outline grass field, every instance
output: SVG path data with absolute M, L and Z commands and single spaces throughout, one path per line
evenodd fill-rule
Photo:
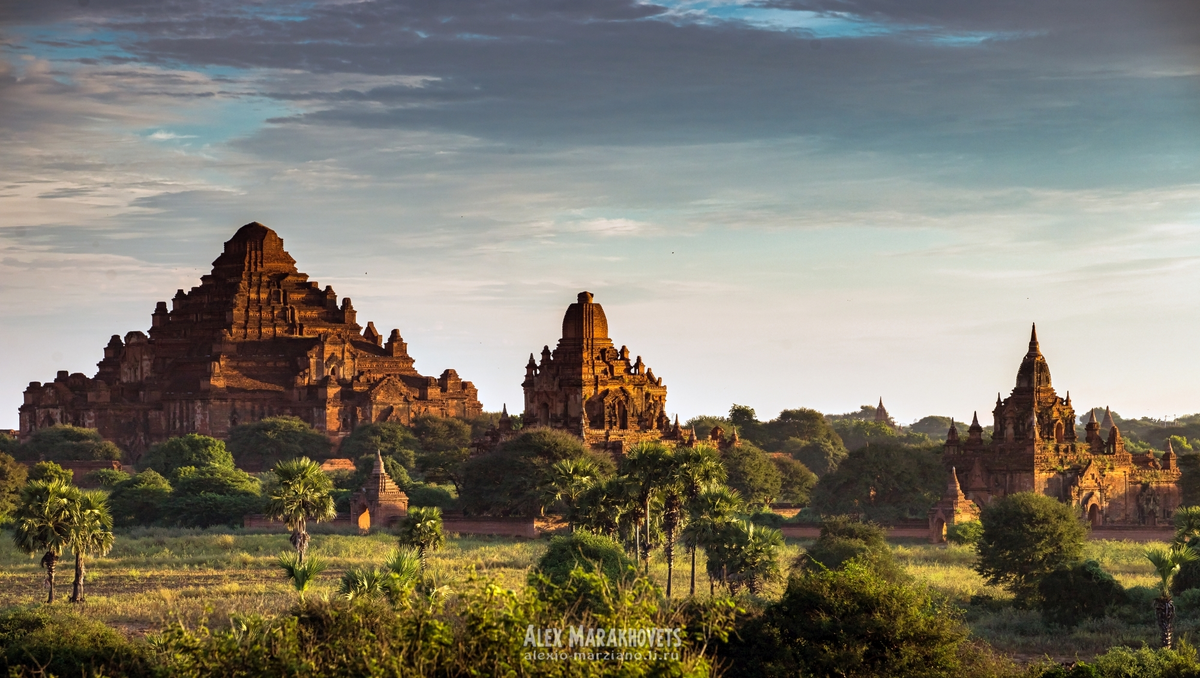
M 232 613 L 275 613 L 294 603 L 295 596 L 275 564 L 277 554 L 290 547 L 285 534 L 152 528 L 119 533 L 116 546 L 108 556 L 89 563 L 85 613 L 133 635 L 147 634 L 173 619 L 221 625 Z M 1131 588 L 1136 602 L 1118 616 L 1085 622 L 1075 629 L 1047 628 L 1036 611 L 1014 609 L 1006 591 L 987 586 L 973 570 L 974 552 L 970 547 L 933 545 L 901 540 L 892 545 L 895 556 L 913 576 L 961 607 L 974 635 L 992 644 L 998 650 L 1027 661 L 1049 656 L 1059 660 L 1087 659 L 1114 645 L 1153 645 L 1156 633 L 1149 591 L 1155 580 L 1148 562 L 1141 556 L 1145 545 L 1129 542 L 1089 541 L 1085 556 L 1096 559 L 1126 587 Z M 430 573 L 437 583 L 461 588 L 473 575 L 513 589 L 524 583 L 530 568 L 545 549 L 546 541 L 496 537 L 451 536 L 445 548 L 430 556 Z M 379 566 L 397 542 L 389 534 L 314 534 L 310 549 L 330 564 L 309 595 L 334 595 L 339 577 L 349 566 Z M 36 559 L 17 552 L 6 534 L 0 541 L 0 607 L 29 604 L 44 599 L 43 575 Z M 1200 596 L 1180 595 L 1178 630 L 1185 635 L 1200 629 Z M 687 595 L 689 566 L 687 552 L 679 548 L 674 581 L 676 595 Z M 59 567 L 59 594 L 68 597 L 73 573 L 72 561 L 66 556 Z M 805 542 L 788 540 L 784 554 L 784 569 L 802 552 Z M 662 585 L 666 579 L 666 566 L 658 552 L 652 562 L 651 576 Z M 698 555 L 697 594 L 708 595 L 702 553 Z M 763 597 L 777 599 L 783 588 L 782 580 L 769 586 Z

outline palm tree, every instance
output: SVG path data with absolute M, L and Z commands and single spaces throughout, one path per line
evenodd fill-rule
M 689 502 L 687 507 L 689 515 L 688 522 L 681 535 L 691 552 L 691 582 L 690 595 L 695 595 L 695 553 L 697 548 L 704 548 L 708 554 L 723 536 L 727 527 L 735 518 L 742 505 L 742 500 L 736 491 L 723 485 L 710 485 L 699 492 L 695 500 Z M 709 570 L 710 596 L 714 591 L 713 572 Z
M 1160 579 L 1160 596 L 1154 600 L 1155 616 L 1161 632 L 1161 647 L 1170 648 L 1173 643 L 1173 625 L 1175 614 L 1175 609 L 1170 592 L 1170 581 L 1183 563 L 1194 561 L 1200 557 L 1191 547 L 1175 544 L 1169 549 L 1160 546 L 1147 549 L 1144 555 L 1152 564 Z
M 326 569 L 326 563 L 320 558 L 316 556 L 311 557 L 306 560 L 302 560 L 298 552 L 285 552 L 279 554 L 277 563 L 291 582 L 299 595 L 300 602 L 304 603 L 304 595 L 318 575 Z
M 591 487 L 598 479 L 598 470 L 596 465 L 591 459 L 584 458 L 580 459 L 565 459 L 557 462 L 550 467 L 545 487 L 545 495 L 550 503 L 562 501 L 566 504 L 569 530 L 574 531 L 574 518 L 579 497 Z
M 399 523 L 398 532 L 400 545 L 415 547 L 418 551 L 422 572 L 426 570 L 428 552 L 439 549 L 445 544 L 445 538 L 442 527 L 442 516 L 440 507 L 416 507 L 409 509 L 407 516 Z
M 318 463 L 306 457 L 279 462 L 273 470 L 274 479 L 269 492 L 269 501 L 266 512 L 267 517 L 274 520 L 283 520 L 292 534 L 290 540 L 299 555 L 299 562 L 303 562 L 310 538 L 306 529 L 306 521 L 311 520 L 318 522 L 331 520 L 337 515 L 332 495 L 333 483 L 321 469 Z
M 113 547 L 115 540 L 112 530 L 113 520 L 108 508 L 106 493 L 98 491 L 80 492 L 78 500 L 74 502 L 71 508 L 71 524 L 69 530 L 69 544 L 75 556 L 75 575 L 73 589 L 70 601 L 76 603 L 83 602 L 84 598 L 85 557 L 102 556 L 108 553 Z
M 638 495 L 641 517 L 644 521 L 644 534 L 635 528 L 635 549 L 645 561 L 645 572 L 649 573 L 649 566 L 651 521 L 650 506 L 652 498 L 668 478 L 671 472 L 672 450 L 659 442 L 638 444 L 626 457 L 622 465 L 623 474 L 637 484 L 639 488 Z
M 690 507 L 696 502 L 702 490 L 710 485 L 723 482 L 726 477 L 726 472 L 715 449 L 708 445 L 699 445 L 695 447 L 678 447 L 674 454 L 676 463 L 672 472 L 676 481 L 682 490 L 684 505 L 688 510 L 689 524 L 691 515 Z M 695 595 L 695 564 L 696 544 L 689 544 L 691 571 L 689 595 Z M 672 553 L 668 557 L 668 572 L 672 569 L 674 538 L 673 524 L 672 529 L 668 530 L 667 549 Z M 668 598 L 670 595 L 670 575 L 668 581 Z M 678 519 L 674 517 L 673 522 L 677 523 Z M 664 519 L 664 528 L 668 521 Z
M 404 595 L 411 591 L 420 582 L 423 565 L 418 550 L 413 548 L 407 549 L 397 549 L 392 551 L 385 562 L 388 577 L 387 586 L 387 594 L 393 604 L 398 603 Z
M 596 483 L 578 497 L 574 514 L 576 525 L 596 533 L 612 537 L 616 535 L 622 525 L 627 523 L 630 512 L 636 500 L 635 494 L 628 479 L 622 476 L 616 476 L 605 481 Z
M 383 597 L 389 594 L 387 590 L 389 575 L 377 568 L 360 567 L 347 570 L 340 580 L 338 593 L 348 600 L 367 599 Z
M 1175 536 L 1173 543 L 1180 545 L 1200 546 L 1200 506 L 1179 507 L 1174 514 Z
M 48 590 L 47 603 L 53 603 L 55 595 L 55 568 L 64 548 L 69 547 L 71 540 L 72 508 L 79 500 L 80 493 L 79 489 L 60 480 L 45 481 L 31 481 L 21 490 L 20 503 L 14 515 L 13 539 L 17 548 L 29 555 L 44 551 L 41 564 L 46 570 L 46 579 Z
M 783 538 L 780 530 L 755 525 L 747 521 L 738 521 L 739 525 L 744 526 L 744 538 L 740 540 L 741 547 L 738 559 L 737 572 L 746 582 L 751 594 L 758 594 L 761 589 L 761 584 L 775 577 L 779 570 L 778 556 L 779 550 L 783 545 Z

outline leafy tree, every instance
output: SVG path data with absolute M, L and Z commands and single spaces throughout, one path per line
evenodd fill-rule
M 891 426 L 885 423 L 858 419 L 843 419 L 833 422 L 833 427 L 843 441 L 848 450 L 855 451 L 871 443 L 897 442 L 897 433 Z
M 945 489 L 946 473 L 941 461 L 940 450 L 935 447 L 913 448 L 894 442 L 887 444 L 871 444 L 851 452 L 835 471 L 822 478 L 812 493 L 812 508 L 823 514 L 859 514 L 873 520 L 889 521 L 911 517 L 924 517 Z
M 471 423 L 458 418 L 446 417 L 426 414 L 414 417 L 412 424 L 412 430 L 419 442 L 421 452 L 426 453 L 432 453 L 452 451 L 456 452 L 469 449 L 473 435 Z
M 1161 648 L 1170 648 L 1174 645 L 1173 626 L 1175 615 L 1175 609 L 1170 591 L 1171 580 L 1184 563 L 1197 561 L 1200 557 L 1192 547 L 1173 544 L 1169 549 L 1161 546 L 1155 546 L 1147 549 L 1144 555 L 1149 560 L 1160 579 L 1160 594 L 1154 601 L 1155 617 L 1160 629 Z
M 0 523 L 15 510 L 19 501 L 21 488 L 26 484 L 28 473 L 26 466 L 18 462 L 11 456 L 5 453 L 0 453 Z
M 357 459 L 368 455 L 373 462 L 377 451 L 385 457 L 394 459 L 408 471 L 415 469 L 416 450 L 418 443 L 417 439 L 410 428 L 397 422 L 381 422 L 358 425 L 341 445 L 340 454 L 352 459 Z
M 272 472 L 273 476 L 268 492 L 269 500 L 266 510 L 267 518 L 281 520 L 292 533 L 290 541 L 297 551 L 299 563 L 303 563 L 310 537 L 306 529 L 306 522 L 310 520 L 320 522 L 331 520 L 337 515 L 331 493 L 333 485 L 329 478 L 322 472 L 318 463 L 305 457 L 297 459 L 278 462 Z
M 739 674 L 778 678 L 801 675 L 823 678 L 872 678 L 878 676 L 919 676 L 925 678 L 955 678 L 966 673 L 959 657 L 968 634 L 960 621 L 960 614 L 953 607 L 939 602 L 925 588 L 883 577 L 866 563 L 851 560 L 843 569 L 804 571 L 793 574 L 781 599 L 767 607 L 762 616 L 749 622 L 721 654 L 737 668 Z
M 1175 536 L 1172 544 L 1190 547 L 1200 552 L 1200 506 L 1182 506 L 1176 510 L 1174 517 Z M 1171 592 L 1177 595 L 1188 589 L 1200 588 L 1200 560 L 1182 563 L 1179 571 L 1172 579 Z
M 182 467 L 200 467 L 211 465 L 234 467 L 233 457 L 227 449 L 224 442 L 207 436 L 195 434 L 189 434 L 171 438 L 164 442 L 153 446 L 138 460 L 137 469 L 142 470 L 151 469 L 166 477 L 171 477 Z
M 809 502 L 811 491 L 817 481 L 817 476 L 803 464 L 789 457 L 779 456 L 772 456 L 771 460 L 779 472 L 781 480 L 781 489 L 778 498 L 779 500 L 803 506 Z
M 110 490 L 114 488 L 119 484 L 130 479 L 132 475 L 120 470 L 109 468 L 105 469 L 101 468 L 90 472 L 85 475 L 85 481 Z
M 304 594 L 310 587 L 312 583 L 327 566 L 324 560 L 315 556 L 309 558 L 305 561 L 299 552 L 285 552 L 278 554 L 277 563 L 298 593 L 302 604 L 304 599 Z
M 426 569 L 428 552 L 441 549 L 445 542 L 441 510 L 437 507 L 418 507 L 410 509 L 406 517 L 401 520 L 397 527 L 400 546 L 410 546 L 417 549 L 420 559 L 422 572 Z
M 73 471 L 65 469 L 55 462 L 37 462 L 29 472 L 28 477 L 29 481 L 59 481 L 65 484 L 72 484 L 73 480 Z
M 113 520 L 108 508 L 106 493 L 99 491 L 82 491 L 70 509 L 69 545 L 75 556 L 75 577 L 70 602 L 80 603 L 84 601 L 85 558 L 105 555 L 111 550 L 116 540 L 112 531 Z
M 328 459 L 331 445 L 327 438 L 297 417 L 280 416 L 266 418 L 259 421 L 232 427 L 226 446 L 239 467 L 254 470 L 270 468 L 278 461 L 302 457 L 317 459 Z
M 820 478 L 834 471 L 846 457 L 848 453 L 838 440 L 824 438 L 813 440 L 807 440 L 799 438 L 787 438 L 780 446 L 780 450 L 803 464 Z
M 1181 503 L 1186 506 L 1200 505 L 1200 454 L 1193 453 L 1179 455 L 1177 462 L 1182 475 L 1178 481 Z
M 22 491 L 20 502 L 14 517 L 13 540 L 18 549 L 27 554 L 44 553 L 40 564 L 45 568 L 48 591 L 48 603 L 54 603 L 56 566 L 63 550 L 71 545 L 72 511 L 80 496 L 79 489 L 58 480 L 44 481 L 35 480 L 28 483 Z
M 768 504 L 780 495 L 782 479 L 778 469 L 765 452 L 749 442 L 743 442 L 741 445 L 727 448 L 720 453 L 721 462 L 725 469 L 729 486 L 738 491 L 748 504 Z
M 747 406 L 736 404 L 732 404 L 729 413 L 729 420 L 739 431 L 741 435 L 749 435 L 752 429 L 759 424 L 755 410 Z
M 578 460 L 587 458 L 596 466 L 599 477 L 607 477 L 613 473 L 613 462 L 607 455 L 597 454 L 586 448 L 580 440 L 567 432 L 541 427 L 526 430 L 500 447 L 496 452 L 472 457 L 464 464 L 460 496 L 465 511 L 476 514 L 521 515 L 529 516 L 541 514 L 545 498 L 543 490 L 553 464 L 566 459 Z
M 1104 616 L 1110 606 L 1127 604 L 1128 596 L 1124 588 L 1093 559 L 1083 562 L 1062 566 L 1042 578 L 1039 584 L 1040 608 L 1044 620 L 1048 623 L 1064 626 L 1074 626 L 1084 619 Z
M 26 461 L 119 460 L 123 457 L 121 451 L 114 443 L 104 440 L 97 430 L 66 425 L 59 425 L 41 429 L 33 433 L 29 440 L 19 447 L 17 458 Z
M 620 526 L 628 521 L 629 514 L 640 509 L 637 495 L 638 489 L 627 477 L 617 476 L 595 482 L 579 496 L 575 509 L 572 513 L 575 529 L 582 529 L 606 536 L 613 537 L 619 534 Z
M 1088 531 L 1069 506 L 1049 497 L 1031 492 L 1022 492 L 994 500 L 982 509 L 980 518 L 984 531 L 976 547 L 979 559 L 975 569 L 991 584 L 1004 586 L 1026 603 L 1036 596 L 1038 581 L 1056 569 L 1079 559 Z
M 0 432 L 0 454 L 15 456 L 19 454 L 18 451 L 20 444 L 16 438 L 8 433 Z
M 245 514 L 262 512 L 266 506 L 261 493 L 261 484 L 257 479 L 240 469 L 214 465 L 201 467 L 183 467 L 177 471 L 173 484 L 174 490 L 164 503 L 162 523 L 187 527 L 206 527 L 223 524 L 233 526 L 241 525 Z
M 109 496 L 110 510 L 116 526 L 129 526 L 141 524 L 149 524 L 161 518 L 161 513 L 173 490 L 169 482 L 158 473 L 152 470 L 146 470 L 116 485 Z

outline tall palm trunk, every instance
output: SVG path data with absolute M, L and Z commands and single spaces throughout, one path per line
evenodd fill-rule
M 427 549 L 426 545 L 422 544 L 418 544 L 417 547 L 418 551 L 418 555 L 421 566 L 421 572 L 423 576 L 426 570 L 427 560 Z
M 689 546 L 690 554 L 690 559 L 691 563 L 690 568 L 690 586 L 689 595 L 693 597 L 695 596 L 696 573 L 696 549 L 695 545 Z
M 84 557 L 79 551 L 75 551 L 75 576 L 72 594 L 69 602 L 76 603 L 81 603 L 84 599 L 83 585 L 85 573 Z
M 1171 598 L 1167 594 L 1155 599 L 1154 604 L 1156 620 L 1159 626 L 1161 634 L 1161 648 L 1170 648 L 1173 644 L 1173 624 L 1175 616 L 1175 607 Z
M 59 556 L 52 552 L 47 552 L 44 556 L 41 562 L 42 566 L 46 568 L 46 578 L 48 589 L 48 603 L 53 603 L 55 599 L 55 567 Z
M 295 531 L 291 535 L 290 541 L 298 553 L 298 562 L 302 564 L 304 560 L 310 539 L 310 535 L 306 532 L 306 527 L 302 522 Z
M 651 548 L 650 541 L 650 499 L 648 495 L 644 504 L 645 538 L 643 549 L 643 556 L 645 564 L 645 574 L 649 577 L 650 559 L 650 552 Z
M 668 495 L 664 504 L 663 525 L 665 540 L 664 553 L 667 564 L 667 580 L 666 595 L 668 599 L 672 597 L 673 583 L 673 574 L 675 534 L 679 519 L 679 500 L 677 495 L 672 492 Z

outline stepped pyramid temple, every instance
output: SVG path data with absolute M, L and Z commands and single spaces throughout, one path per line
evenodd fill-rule
M 63 423 L 97 429 L 135 460 L 148 446 L 174 436 L 197 433 L 225 439 L 231 427 L 278 415 L 297 416 L 336 441 L 360 423 L 387 421 L 409 422 L 414 415 L 473 416 L 483 411 L 474 386 L 449 368 L 436 378 L 419 375 L 398 330 L 393 329 L 386 340 L 371 322 L 363 329 L 349 298 L 340 299 L 330 286 L 323 288 L 299 271 L 276 232 L 256 222 L 238 229 L 199 286 L 177 291 L 171 303 L 157 302 L 148 335 L 136 330 L 110 339 L 94 378 L 62 371 L 52 383 L 29 383 L 20 411 L 20 435 L 27 436 L 41 428 Z
M 1047 363 L 1040 351 L 1034 327 L 1027 352 L 1018 370 L 1016 384 L 1007 400 L 998 396 L 994 411 L 993 439 L 985 444 L 977 415 L 963 438 L 952 423 L 944 448 L 943 460 L 947 469 L 958 469 L 950 484 L 979 506 L 1011 493 L 1032 490 L 1079 507 L 1092 525 L 1167 525 L 1180 502 L 1177 484 L 1180 474 L 1175 453 L 1169 447 L 1160 461 L 1150 452 L 1135 455 L 1127 452 L 1119 430 L 1108 413 L 1101 424 L 1091 412 L 1082 441 L 1077 438 L 1076 417 L 1069 394 L 1063 399 L 1055 393 Z M 962 502 L 948 490 L 939 505 Z M 930 513 L 931 529 L 940 534 L 943 525 L 935 525 L 937 507 Z
M 525 406 L 523 418 L 524 426 L 545 426 L 568 431 L 581 437 L 591 448 L 619 455 L 643 441 L 682 438 L 677 422 L 672 427 L 665 414 L 666 387 L 643 362 L 640 356 L 631 362 L 629 349 L 622 345 L 618 350 L 608 335 L 608 325 L 604 311 L 589 292 L 580 292 L 576 301 L 567 308 L 562 325 L 562 337 L 552 353 L 548 346 L 543 348 L 540 362 L 530 355 L 523 384 Z

